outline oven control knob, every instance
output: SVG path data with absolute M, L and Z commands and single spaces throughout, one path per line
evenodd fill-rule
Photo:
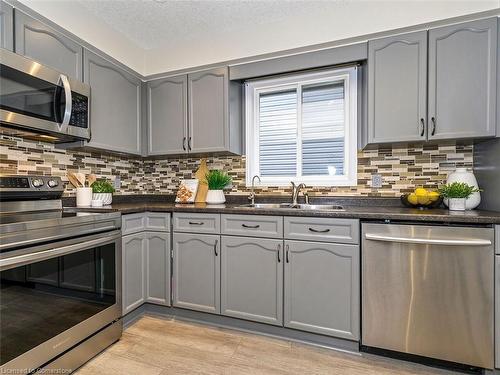
M 57 180 L 52 180 L 52 179 L 48 181 L 47 184 L 50 188 L 54 188 L 58 186 L 58 184 Z
M 35 179 L 32 181 L 32 185 L 36 188 L 42 187 L 44 183 L 42 179 Z

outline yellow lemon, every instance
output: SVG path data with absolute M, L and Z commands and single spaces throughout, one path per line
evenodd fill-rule
M 414 205 L 418 204 L 418 199 L 416 194 L 412 193 L 408 195 L 407 199 L 409 203 Z
M 431 202 L 434 202 L 438 200 L 440 196 L 441 195 L 437 192 L 433 191 L 434 192 L 429 192 L 428 196 Z
M 425 194 L 419 194 L 417 195 L 417 199 L 419 204 L 426 205 L 430 203 L 430 199 L 428 194 L 427 193 Z
M 428 192 L 427 191 L 425 188 L 416 188 L 415 190 L 415 194 L 418 195 L 424 195 L 426 196 Z

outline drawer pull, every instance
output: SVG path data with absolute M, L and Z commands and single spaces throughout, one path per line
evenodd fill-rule
M 316 233 L 327 233 L 331 230 L 330 229 L 318 230 L 313 228 L 309 228 L 309 231 Z
M 218 254 L 217 248 L 218 244 L 218 241 L 216 238 L 214 246 L 215 257 L 216 256 L 217 258 Z
M 189 224 L 192 225 L 202 225 L 205 223 L 203 222 L 195 222 L 189 221 Z
M 246 228 L 255 229 L 259 228 L 261 226 L 257 224 L 258 225 L 252 225 L 242 224 L 242 227 Z

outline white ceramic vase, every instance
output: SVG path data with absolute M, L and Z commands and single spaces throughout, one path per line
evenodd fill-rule
M 456 211 L 465 211 L 466 209 L 466 198 L 451 198 L 448 200 L 448 204 L 449 210 Z
M 207 204 L 221 204 L 225 202 L 225 196 L 223 190 L 208 190 L 205 202 L 206 201 Z
M 77 187 L 76 190 L 76 203 L 77 207 L 86 207 L 91 206 L 92 194 L 92 188 L 88 187 Z
M 110 205 L 112 202 L 112 193 L 93 193 L 93 200 L 101 200 L 103 203 L 103 205 Z
M 462 182 L 474 187 L 479 188 L 476 178 L 473 172 L 467 170 L 467 168 L 458 168 L 448 176 L 447 183 L 448 184 L 455 182 Z M 466 199 L 465 205 L 465 209 L 470 210 L 475 208 L 479 205 L 481 201 L 481 197 L 480 192 L 476 192 Z M 451 210 L 450 204 L 446 198 L 444 202 Z

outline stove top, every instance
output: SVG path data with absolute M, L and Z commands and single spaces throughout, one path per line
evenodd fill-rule
M 0 216 L 0 225 L 8 224 L 21 223 L 25 223 L 34 221 L 59 219 L 91 216 L 100 215 L 100 213 L 94 212 L 82 212 L 68 211 L 54 210 L 52 211 L 32 212 L 16 213 L 4 214 Z

